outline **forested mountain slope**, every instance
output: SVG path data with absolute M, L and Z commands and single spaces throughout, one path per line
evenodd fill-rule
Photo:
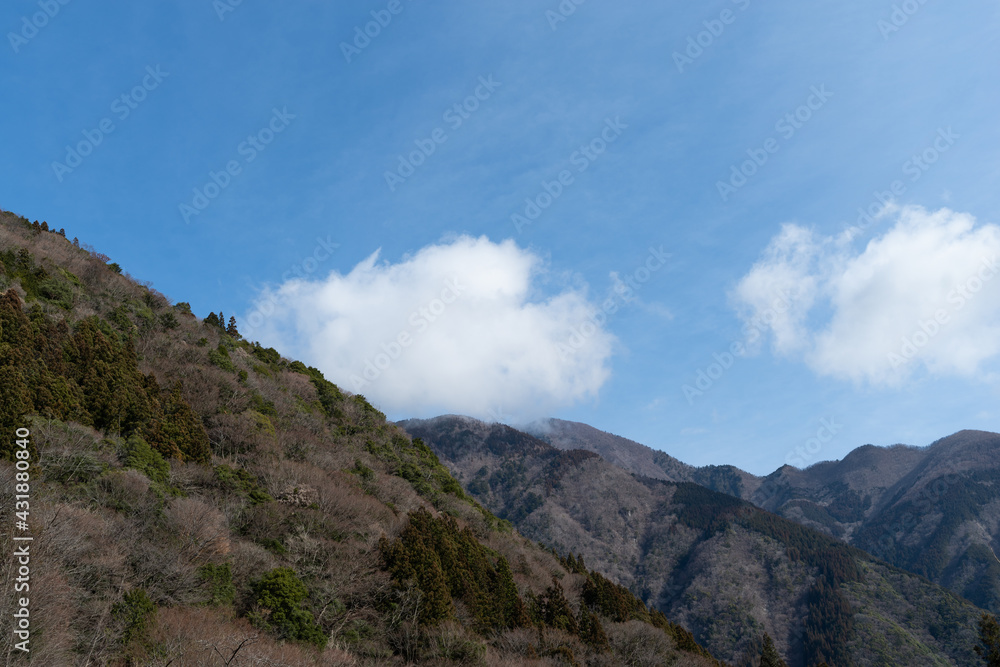
M 923 575 L 995 613 L 1000 612 L 1000 564 L 994 552 L 1000 549 L 1000 435 L 988 432 L 965 430 L 924 447 L 897 445 L 886 447 L 865 445 L 854 450 L 841 461 L 821 462 L 802 469 L 787 465 L 763 478 L 726 465 L 696 468 L 649 447 L 578 423 L 552 419 L 534 423 L 527 429 L 560 449 L 587 449 L 631 472 L 670 481 L 688 481 L 753 502 L 757 506 L 821 531 L 867 551 L 892 564 Z
M 757 653 L 753 641 L 767 633 L 791 666 L 814 665 L 824 660 L 831 665 L 974 665 L 975 628 L 980 609 L 920 577 L 897 569 L 833 538 L 691 482 L 673 482 L 636 476 L 585 450 L 559 450 L 527 434 L 500 424 L 488 424 L 464 417 L 449 416 L 399 423 L 412 435 L 426 442 L 472 495 L 500 517 L 510 520 L 526 536 L 577 554 L 692 630 L 697 640 L 723 659 L 749 665 L 746 654 Z

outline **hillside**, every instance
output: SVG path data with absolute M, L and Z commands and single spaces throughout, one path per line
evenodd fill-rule
M 696 468 L 644 445 L 574 422 L 551 419 L 532 424 L 526 429 L 559 449 L 586 449 L 633 473 L 671 481 L 688 481 L 747 500 L 762 508 L 852 544 L 896 566 L 918 573 L 995 613 L 1000 612 L 1000 563 L 994 553 L 1000 546 L 1000 434 L 964 430 L 925 447 L 898 445 L 890 447 L 861 446 L 840 461 L 819 462 L 803 470 L 786 465 L 766 477 L 758 477 L 728 465 Z
M 977 660 L 971 651 L 978 608 L 918 576 L 902 571 L 828 536 L 696 484 L 635 476 L 586 450 L 560 450 L 515 429 L 459 416 L 400 422 L 410 434 L 427 442 L 468 491 L 498 516 L 510 520 L 524 536 L 579 555 L 691 630 L 697 640 L 723 659 L 743 664 L 744 652 L 753 652 L 752 639 L 767 632 L 790 665 L 813 665 L 824 659 L 830 665 L 968 665 Z
M 200 320 L 183 304 L 128 276 L 109 258 L 42 224 L 0 211 L 0 430 L 0 505 L 7 528 L 0 536 L 0 563 L 8 583 L 21 576 L 25 598 L 0 595 L 0 633 L 20 640 L 4 644 L 5 664 L 70 665 L 719 665 L 681 626 L 646 606 L 597 572 L 522 537 L 467 494 L 428 447 L 392 424 L 362 396 L 340 390 L 317 370 L 240 337 L 234 321 L 213 313 Z M 15 546 L 30 549 L 30 556 L 15 556 Z

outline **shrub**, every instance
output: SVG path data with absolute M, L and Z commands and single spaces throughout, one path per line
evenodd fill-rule
M 124 595 L 123 600 L 115 605 L 112 610 L 112 615 L 123 624 L 122 640 L 126 644 L 144 637 L 156 611 L 156 606 L 150 599 L 144 589 L 139 588 L 128 592 Z
M 170 468 L 168 463 L 161 454 L 148 445 L 144 439 L 137 435 L 132 435 L 125 441 L 123 463 L 125 467 L 134 469 L 146 475 L 151 481 L 163 484 L 167 482 L 169 476 Z
M 210 596 L 208 601 L 209 605 L 227 605 L 233 603 L 235 596 L 235 587 L 232 580 L 231 568 L 229 562 L 219 565 L 209 564 L 202 565 L 198 570 L 209 591 Z
M 312 612 L 302 605 L 309 596 L 308 589 L 291 568 L 277 568 L 263 575 L 261 579 L 251 584 L 253 610 L 249 615 L 252 622 L 261 627 L 273 632 L 283 638 L 308 642 L 324 648 L 328 638 L 316 623 Z
M 208 358 L 211 363 L 223 370 L 231 372 L 235 372 L 235 367 L 231 359 L 228 351 L 224 345 L 220 344 L 217 349 L 209 351 Z
M 175 328 L 180 324 L 172 311 L 165 311 L 160 316 L 159 321 L 163 329 L 168 330 Z

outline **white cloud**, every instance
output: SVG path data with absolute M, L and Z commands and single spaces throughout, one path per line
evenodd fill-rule
M 920 368 L 933 375 L 975 376 L 985 362 L 1000 354 L 1000 280 L 995 280 L 1000 252 L 1000 226 L 979 223 L 971 216 L 946 209 L 930 212 L 917 206 L 890 210 L 896 218 L 895 226 L 862 249 L 855 248 L 856 233 L 822 239 L 799 225 L 786 225 L 731 294 L 750 330 L 770 331 L 774 352 L 805 361 L 816 373 L 876 385 L 899 385 Z
M 428 416 L 446 411 L 486 418 L 503 416 L 527 419 L 548 415 L 554 409 L 595 395 L 610 374 L 608 362 L 616 339 L 602 327 L 586 327 L 587 339 L 570 341 L 573 329 L 592 319 L 598 311 L 581 289 L 568 289 L 548 298 L 538 298 L 539 284 L 547 275 L 542 259 L 509 240 L 500 243 L 466 236 L 426 247 L 394 264 L 380 261 L 378 250 L 344 276 L 334 271 L 323 281 L 292 280 L 262 294 L 261 303 L 274 303 L 274 310 L 252 333 L 264 343 L 293 352 L 321 369 L 328 378 L 350 391 L 363 394 L 386 412 L 403 416 Z

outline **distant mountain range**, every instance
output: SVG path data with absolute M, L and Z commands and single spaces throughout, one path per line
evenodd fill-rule
M 818 463 L 803 470 L 786 465 L 766 477 L 758 477 L 731 466 L 693 467 L 657 450 L 578 422 L 550 419 L 533 423 L 524 430 L 560 449 L 579 449 L 595 452 L 609 462 L 628 471 L 656 479 L 691 482 L 750 501 L 757 506 L 843 540 L 889 562 L 935 581 L 994 613 L 1000 610 L 1000 563 L 993 551 L 1000 549 L 1000 434 L 967 429 L 925 447 L 898 445 L 886 448 L 866 445 L 854 450 L 840 461 Z
M 689 629 L 715 655 L 737 664 L 752 664 L 750 638 L 767 631 L 790 665 L 892 664 L 899 665 L 975 664 L 973 628 L 979 605 L 994 609 L 1000 561 L 988 561 L 997 531 L 996 473 L 989 460 L 1000 448 L 1000 435 L 965 431 L 926 447 L 859 448 L 842 461 L 818 464 L 802 471 L 787 465 L 765 478 L 728 466 L 691 467 L 666 454 L 579 423 L 549 419 L 520 430 L 463 417 L 447 416 L 398 423 L 413 436 L 423 439 L 474 497 L 529 538 L 580 556 Z

